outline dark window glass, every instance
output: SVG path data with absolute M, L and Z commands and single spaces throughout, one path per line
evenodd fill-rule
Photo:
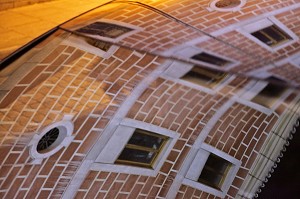
M 193 59 L 204 62 L 215 65 L 220 66 L 224 66 L 230 63 L 230 61 L 224 59 L 207 53 L 203 52 L 198 54 L 197 54 L 191 57 Z
M 221 72 L 209 69 L 206 69 L 196 66 L 195 67 L 182 77 L 181 79 L 188 81 L 205 86 L 209 87 L 213 87 L 214 86 L 224 79 L 227 75 L 226 73 Z
M 139 129 L 136 129 L 135 131 L 124 148 L 116 161 L 116 163 L 123 164 L 139 166 L 152 168 L 152 166 L 168 139 L 168 137 L 151 132 Z
M 133 135 L 129 141 L 128 144 L 136 145 L 137 146 L 141 146 L 154 149 L 159 149 L 163 143 L 164 139 L 161 137 L 157 137 L 156 135 L 152 134 L 146 134 L 143 132 L 139 130 L 136 130 Z
M 156 152 L 140 150 L 138 149 L 124 148 L 124 149 L 120 155 L 118 159 L 121 160 L 129 161 L 133 162 L 137 162 L 142 163 L 151 164 L 152 161 L 156 154 Z
M 259 104 L 270 108 L 275 101 L 283 94 L 286 89 L 286 87 L 273 84 L 268 84 L 265 88 L 258 93 L 251 101 L 252 101 Z
M 231 165 L 231 163 L 224 159 L 215 155 L 211 154 L 210 154 L 207 160 L 198 180 L 198 181 L 207 185 L 215 188 L 220 189 L 224 181 L 228 171 Z
M 75 31 L 82 33 L 94 35 L 98 35 L 103 37 L 116 38 L 128 32 L 133 30 L 133 29 L 126 27 L 114 24 L 103 22 L 96 22 L 91 24 L 77 30 Z
M 252 33 L 251 34 L 258 39 L 269 46 L 275 46 L 281 43 L 291 39 L 288 35 L 276 26 L 274 25 L 267 27 Z
M 59 130 L 58 128 L 54 128 L 50 130 L 49 130 L 39 141 L 37 145 L 37 151 L 41 153 L 45 150 L 49 148 L 57 139 L 59 135 Z

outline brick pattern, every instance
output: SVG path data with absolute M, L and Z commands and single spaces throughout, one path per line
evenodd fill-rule
M 104 7 L 99 9 L 93 13 L 83 16 L 78 19 L 67 24 L 66 28 L 67 27 L 71 28 L 78 27 L 78 23 L 82 23 L 86 24 L 91 20 L 91 16 L 93 21 L 97 19 L 111 20 L 133 25 L 142 29 L 136 33 L 121 40 L 119 43 L 134 49 L 145 50 L 149 52 L 163 52 L 171 48 L 198 37 L 202 36 L 204 35 L 199 32 L 191 29 L 183 25 L 161 15 L 151 10 L 142 7 L 138 5 L 136 5 L 113 3 L 114 7 L 108 8 Z
M 220 119 L 213 128 L 210 132 L 205 141 L 207 143 L 225 152 L 239 160 L 243 162 L 242 163 L 240 170 L 233 183 L 228 193 L 228 197 L 234 198 L 236 195 L 241 185 L 245 178 L 239 174 L 241 171 L 248 172 L 253 164 L 271 129 L 274 126 L 278 119 L 278 116 L 272 114 L 268 116 L 258 111 L 246 106 L 241 104 L 235 103 Z
M 86 23 L 91 17 L 102 18 L 122 22 L 140 27 L 142 30 L 137 33 L 123 39 L 120 44 L 133 48 L 144 50 L 150 52 L 161 53 L 196 38 L 202 37 L 205 35 L 189 27 L 185 26 L 151 10 L 142 7 L 138 5 L 129 5 L 125 3 L 113 4 L 119 9 L 113 8 L 108 12 L 106 8 L 81 18 L 69 24 L 70 26 L 78 24 L 80 22 Z M 169 14 L 184 22 L 197 28 L 207 33 L 219 30 L 235 23 L 243 21 L 265 13 L 296 4 L 295 0 L 284 1 L 282 0 L 265 0 L 260 3 L 248 1 L 241 11 L 237 12 L 225 12 L 207 11 L 208 1 L 196 1 L 186 0 L 180 3 L 175 3 L 174 0 L 159 2 L 146 1 L 144 2 Z M 257 69 L 289 56 L 300 50 L 300 42 L 298 41 L 284 48 L 274 52 L 269 51 L 236 31 L 231 31 L 217 37 L 224 42 L 211 38 L 195 45 L 201 48 L 235 60 L 241 63 L 229 71 L 241 73 Z M 280 21 L 293 31 L 296 35 L 300 36 L 299 16 L 300 8 L 292 10 L 286 11 L 275 16 Z
M 186 198 L 193 199 L 205 198 L 210 199 L 220 199 L 220 197 L 215 196 L 199 190 L 193 188 L 185 185 L 181 185 L 181 186 L 176 196 L 176 199 L 188 199 Z
M 269 70 L 272 74 L 277 75 L 292 82 L 296 84 L 299 84 L 300 82 L 300 77 L 299 79 L 300 72 L 300 68 L 297 67 L 291 64 L 288 63 L 283 65 Z
M 176 143 L 156 177 L 129 175 L 120 173 L 91 171 L 82 184 L 77 194 L 77 198 L 87 198 L 96 196 L 98 198 L 111 196 L 114 192 L 116 198 L 131 198 L 133 194 L 140 198 L 165 198 L 185 159 L 195 141 L 204 127 L 217 110 L 229 99 L 231 95 L 243 88 L 248 81 L 247 79 L 239 78 L 234 79 L 221 89 L 219 93 L 211 95 L 169 80 L 158 78 L 148 87 L 135 103 L 126 117 L 149 123 L 180 133 L 180 137 Z M 234 198 L 237 193 L 270 131 L 278 119 L 278 114 L 267 115 L 242 104 L 236 103 L 228 109 L 212 129 L 206 139 L 205 142 L 217 148 L 242 161 L 242 165 L 228 192 L 226 198 Z M 219 198 L 214 196 L 182 184 L 176 198 Z M 281 115 L 288 105 L 295 98 L 296 94 L 294 93 L 282 103 L 282 107 L 278 108 L 277 113 Z M 124 176 L 128 177 L 123 180 L 119 180 L 117 176 Z M 141 179 L 146 179 L 143 183 L 138 181 Z M 105 178 L 99 177 L 105 175 Z M 130 179 L 130 183 L 126 181 Z
M 158 78 L 144 92 L 139 98 L 129 112 L 127 116 L 129 118 L 141 121 L 172 130 L 181 134 L 179 138 L 156 177 L 129 175 L 128 179 L 132 179 L 128 188 L 128 182 L 123 185 L 114 185 L 120 183 L 115 177 L 103 180 L 103 183 L 99 183 L 96 177 L 92 180 L 89 177 L 94 171 L 86 178 L 79 191 L 77 197 L 82 197 L 89 198 L 92 193 L 96 194 L 98 198 L 107 197 L 112 192 L 119 192 L 118 198 L 134 197 L 130 194 L 134 194 L 141 198 L 165 198 L 178 172 L 182 165 L 185 158 L 190 150 L 192 145 L 205 125 L 215 112 L 227 98 L 221 95 L 213 96 L 205 93 L 174 82 L 169 80 Z M 116 176 L 122 174 L 114 173 L 108 173 L 109 176 Z M 92 176 L 100 176 L 104 172 L 98 172 Z M 109 181 L 110 189 L 106 188 L 107 181 Z M 143 183 L 138 182 L 140 178 L 145 179 Z M 94 193 L 96 189 L 98 193 Z
M 108 59 L 104 59 L 71 46 L 59 45 L 44 59 L 37 63 L 33 70 L 28 72 L 0 103 L 1 133 L 0 164 L 0 193 L 7 198 L 35 198 L 39 197 L 44 198 L 59 198 L 76 172 L 82 161 L 115 113 L 136 85 L 164 61 L 163 59 L 129 50 L 119 48 L 115 54 Z M 41 165 L 32 165 L 27 145 L 37 131 L 56 121 L 60 121 L 65 114 L 73 114 L 75 140 L 67 148 L 63 148 L 52 156 L 44 160 Z
M 175 0 L 162 1 L 148 0 L 147 3 L 163 11 L 168 13 L 173 16 L 182 20 L 187 23 L 192 25 L 208 33 L 210 33 L 223 28 L 227 26 L 235 23 L 241 21 L 269 12 L 292 5 L 299 3 L 297 0 L 263 0 L 259 2 L 255 1 L 247 1 L 246 5 L 238 12 L 224 12 L 212 11 L 210 12 L 206 9 L 209 5 L 209 1 L 203 0 L 196 1 L 190 0 L 184 0 L 179 3 Z

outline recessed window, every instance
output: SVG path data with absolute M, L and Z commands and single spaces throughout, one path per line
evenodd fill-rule
M 232 183 L 242 162 L 222 151 L 218 150 L 212 146 L 204 143 L 202 143 L 200 149 L 195 153 L 191 154 L 190 159 L 192 159 L 192 162 L 189 167 L 185 177 L 183 181 L 183 184 L 187 185 L 211 194 L 219 197 L 224 198 L 226 195 Z
M 213 154 L 210 154 L 201 173 L 199 179 L 198 177 L 198 182 L 203 183 L 207 185 L 217 189 L 221 189 L 223 183 L 232 164 L 226 160 Z
M 262 19 L 246 25 L 237 30 L 253 41 L 265 48 L 271 51 L 278 50 L 287 46 L 290 45 L 297 40 L 298 40 L 298 36 L 289 29 L 282 23 L 274 17 L 267 17 L 269 18 Z
M 194 83 L 208 87 L 212 88 L 213 87 L 222 81 L 228 74 L 214 70 L 209 69 L 205 69 L 197 66 L 194 66 L 191 70 L 182 77 L 181 78 L 181 79 Z
M 96 160 L 93 166 L 93 170 L 97 170 L 115 172 L 120 172 L 132 174 L 143 175 L 156 176 L 176 142 L 180 134 L 169 130 L 146 123 L 130 119 L 124 119 L 113 132 L 109 129 L 104 132 L 102 139 L 99 140 L 98 144 L 99 148 L 102 147 Z
M 152 166 L 159 154 L 165 145 L 168 139 L 168 137 L 151 132 L 139 129 L 136 129 L 116 161 L 116 163 L 123 164 L 135 165 L 136 166 L 151 167 L 152 169 Z
M 273 84 L 271 84 L 269 83 L 251 100 L 253 102 L 269 108 L 273 107 L 272 106 L 280 97 L 286 90 L 286 87 Z
M 251 34 L 265 44 L 272 47 L 279 45 L 287 41 L 291 40 L 291 37 L 278 27 L 275 25 L 271 25 L 271 26 L 263 28 L 263 29 L 256 31 L 252 33 Z
M 133 30 L 133 29 L 115 24 L 104 22 L 96 22 L 91 24 L 76 30 L 78 32 L 86 34 L 102 36 L 103 37 L 113 38 L 114 39 L 124 34 Z
M 214 65 L 219 66 L 224 66 L 230 64 L 231 62 L 227 60 L 205 52 L 201 52 L 201 53 L 195 55 L 190 58 L 192 59 L 203 62 Z

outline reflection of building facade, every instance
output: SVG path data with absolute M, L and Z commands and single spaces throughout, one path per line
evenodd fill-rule
M 294 89 L 239 76 L 239 73 L 286 84 L 298 85 L 300 30 L 299 18 L 300 4 L 293 1 L 270 0 L 269 4 L 252 1 L 212 1 L 213 5 L 207 10 L 202 2 L 187 0 L 181 3 L 167 2 L 150 2 L 146 5 L 137 3 L 116 2 L 93 11 L 64 25 L 54 34 L 9 67 L 15 69 L 1 86 L 1 90 L 9 90 L 0 103 L 1 113 L 0 196 L 4 198 L 196 198 L 252 198 L 274 164 L 298 117 L 298 92 Z M 235 12 L 226 12 L 233 9 L 240 9 Z

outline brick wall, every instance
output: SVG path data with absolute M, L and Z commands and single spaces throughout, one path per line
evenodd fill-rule
M 117 4 L 112 4 L 117 7 L 106 8 L 105 6 L 70 23 L 66 27 L 70 28 L 78 26 L 78 22 L 88 24 L 88 21 L 102 19 L 118 21 L 134 25 L 142 29 L 142 30 L 120 41 L 120 44 L 133 48 L 161 54 L 171 49 L 179 46 L 194 39 L 206 36 L 202 32 L 210 33 L 224 29 L 230 25 L 248 20 L 261 15 L 267 11 L 271 12 L 297 3 L 293 0 L 287 1 L 270 0 L 266 1 L 262 1 L 261 5 L 253 1 L 248 1 L 241 11 L 230 13 L 226 12 L 224 13 L 214 11 L 210 12 L 206 10 L 207 4 L 203 1 L 193 1 L 187 0 L 179 4 L 172 1 L 150 3 L 148 4 L 165 12 L 190 25 L 202 30 L 198 31 L 188 26 L 179 23 L 168 17 L 149 9 L 145 8 L 140 5 L 130 5 L 125 3 Z M 200 42 L 194 42 L 194 46 L 235 60 L 240 63 L 229 71 L 241 73 L 259 69 L 264 66 L 268 65 L 292 55 L 300 50 L 300 42 L 298 41 L 277 51 L 271 51 L 264 48 L 235 30 L 233 30 L 217 36 L 218 40 L 211 37 L 207 40 Z M 294 33 L 300 37 L 300 27 L 298 21 L 300 8 L 296 8 L 274 15 L 278 20 L 284 24 Z M 178 58 L 189 59 L 184 55 L 179 55 Z
M 15 196 L 19 198 L 33 198 L 37 197 L 44 198 L 49 195 L 53 198 L 59 198 L 80 165 L 82 161 L 115 113 L 134 87 L 162 62 L 162 59 L 149 55 L 142 54 L 121 48 L 113 56 L 108 59 L 101 58 L 71 46 L 59 45 L 44 59 L 38 62 L 32 71 L 28 72 L 1 102 L 1 151 L 0 160 L 1 164 L 0 175 L 0 196 L 6 198 L 11 198 Z M 54 155 L 44 160 L 41 165 L 31 165 L 29 153 L 27 145 L 37 131 L 56 121 L 60 121 L 65 114 L 74 115 L 73 120 L 75 128 L 73 134 L 76 138 L 67 148 L 63 148 Z

